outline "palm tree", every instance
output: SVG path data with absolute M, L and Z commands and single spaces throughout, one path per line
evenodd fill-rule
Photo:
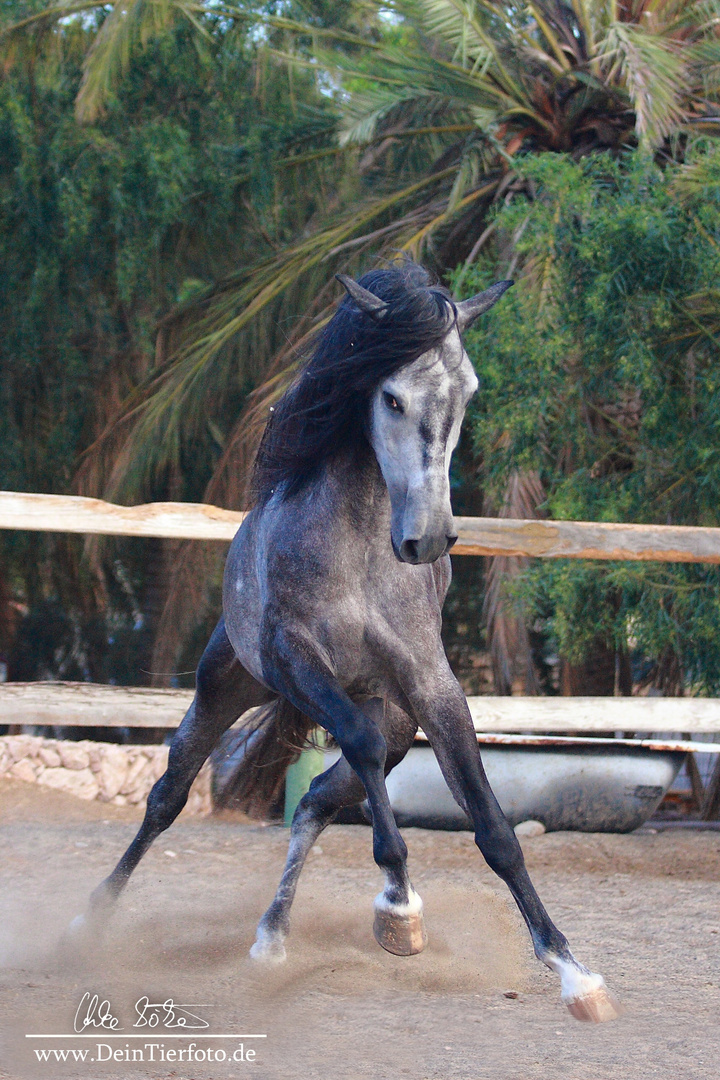
M 170 361 L 154 372 L 132 401 L 132 422 L 123 434 L 124 460 L 154 464 L 158 448 L 172 445 L 193 401 L 225 354 L 265 322 L 310 308 L 302 333 L 328 316 L 335 293 L 323 287 L 336 270 L 352 270 L 376 255 L 402 249 L 434 263 L 440 272 L 475 259 L 493 232 L 486 215 L 489 204 L 519 187 L 512 161 L 521 150 L 568 151 L 578 155 L 640 143 L 660 154 L 678 154 L 692 131 L 719 131 L 717 92 L 720 85 L 720 0 L 539 0 L 531 4 L 492 0 L 399 0 L 393 7 L 404 19 L 378 35 L 378 20 L 364 33 L 267 16 L 263 22 L 274 34 L 267 49 L 273 58 L 321 71 L 339 92 L 338 146 L 291 153 L 278 167 L 291 172 L 324 158 L 352 163 L 298 239 L 217 284 L 211 292 L 165 322 L 186 327 Z M 157 31 L 172 17 L 249 19 L 245 6 L 145 4 L 115 5 L 87 56 L 84 81 L 77 100 L 80 117 L 91 120 L 102 107 L 116 71 L 129 61 L 132 40 Z M 237 496 L 237 471 L 245 467 L 270 402 L 285 383 L 290 348 L 267 357 L 266 378 L 233 437 L 209 491 L 220 492 L 227 483 Z M 128 465 L 115 472 L 113 487 L 123 486 Z M 361 184 L 347 182 L 348 171 L 359 171 Z M 157 441 L 158 423 L 167 430 L 167 440 Z
M 359 5 L 341 25 L 318 18 L 314 3 L 294 5 L 295 19 L 252 5 L 156 0 L 122 0 L 101 6 L 85 1 L 49 8 L 5 31 L 8 44 L 53 31 L 60 18 L 110 9 L 87 56 L 76 109 L 83 123 L 97 118 L 135 51 L 178 19 L 187 20 L 201 37 L 213 19 L 265 27 L 267 61 L 313 72 L 337 103 L 337 145 L 294 149 L 278 167 L 292 174 L 329 161 L 340 177 L 296 239 L 245 267 L 166 318 L 162 330 L 173 342 L 172 350 L 131 393 L 94 447 L 86 490 L 118 495 L 139 490 L 158 469 L 177 462 L 207 389 L 223 368 L 259 334 L 266 344 L 271 337 L 260 329 L 306 311 L 307 317 L 287 343 L 264 358 L 257 385 L 204 491 L 207 499 L 237 505 L 244 499 L 244 480 L 270 404 L 288 382 L 295 347 L 330 314 L 336 291 L 327 285 L 337 271 L 353 272 L 370 258 L 403 250 L 434 264 L 439 272 L 472 263 L 493 235 L 488 207 L 524 187 L 513 166 L 517 154 L 527 150 L 584 154 L 639 144 L 660 157 L 677 157 L 694 131 L 719 132 L 720 0 L 411 0 Z M 194 572 L 190 558 L 174 592 L 179 598 Z M 513 265 L 512 238 L 505 238 L 509 274 Z M 108 482 L 105 461 L 116 461 Z
M 288 39 L 284 49 L 274 37 L 268 52 L 290 64 L 320 69 L 342 93 L 339 99 L 338 146 L 288 155 L 282 169 L 305 169 L 309 159 L 349 157 L 362 177 L 361 185 L 340 182 L 298 240 L 214 286 L 212 293 L 177 315 L 191 324 L 170 362 L 154 373 L 135 402 L 128 447 L 145 449 L 144 460 L 152 462 L 158 422 L 174 433 L 226 348 L 277 315 L 284 298 L 286 313 L 317 297 L 310 311 L 313 326 L 328 316 L 335 293 L 322 288 L 336 270 L 352 270 L 372 256 L 402 249 L 435 263 L 440 272 L 475 259 L 493 231 L 486 218 L 488 205 L 519 187 L 512 160 L 522 150 L 564 151 L 578 155 L 640 143 L 656 153 L 677 156 L 692 131 L 720 131 L 717 96 L 720 85 L 720 0 L 538 0 L 532 4 L 486 0 L 414 0 L 393 5 L 404 20 L 378 37 L 376 20 L 368 34 L 268 17 L 265 24 Z M 88 57 L 78 105 L 82 118 L 95 116 L 130 39 L 129 16 L 139 13 L 137 36 L 149 32 L 143 5 L 135 4 L 118 31 L 106 20 Z M 283 386 L 291 350 L 284 348 L 267 360 L 267 378 L 235 435 L 220 468 L 221 473 L 246 462 L 269 403 Z M 209 12 L 246 21 L 246 8 L 193 6 L 196 21 Z M 192 9 L 167 2 L 161 10 L 185 16 Z M 224 481 L 216 476 L 211 490 L 220 490 Z
M 522 150 L 568 152 L 578 157 L 598 150 L 615 150 L 635 144 L 663 155 L 680 155 L 690 132 L 719 132 L 717 110 L 720 5 L 637 0 L 615 3 L 585 1 L 519 4 L 466 0 L 427 0 L 417 5 L 420 28 L 429 44 L 428 57 L 398 49 L 374 54 L 365 67 L 377 77 L 364 92 L 355 94 L 346 107 L 341 138 L 348 143 L 385 135 L 386 153 L 408 135 L 417 140 L 423 125 L 432 125 L 450 141 L 437 161 L 455 163 L 442 209 L 403 244 L 415 252 L 434 243 L 434 254 L 441 266 L 470 265 L 491 237 L 493 225 L 486 227 L 487 204 L 520 188 L 511 161 Z M 528 632 L 520 614 L 506 603 L 507 584 L 523 569 L 519 560 L 494 559 L 488 562 L 485 611 L 497 693 L 539 692 Z M 563 663 L 563 693 L 587 692 L 591 675 L 594 693 L 612 693 L 616 679 L 616 658 L 600 648 L 582 668 Z M 514 471 L 498 512 L 505 516 L 535 517 L 544 498 L 538 476 Z M 452 140 L 449 129 L 464 120 L 472 125 Z M 507 256 L 509 277 L 516 257 L 511 236 Z M 340 67 L 352 71 L 346 59 Z M 623 673 L 627 657 L 620 657 Z
M 153 381 L 174 351 L 188 312 L 199 310 L 208 283 L 227 277 L 244 258 L 251 265 L 271 256 L 303 228 L 329 184 L 327 159 L 278 175 L 269 163 L 303 146 L 326 147 L 332 135 L 335 120 L 307 74 L 294 75 L 291 101 L 286 68 L 271 68 L 260 77 L 253 36 L 208 21 L 202 50 L 183 22 L 157 37 L 135 61 L 95 122 L 73 122 L 73 99 L 97 25 L 90 9 L 58 24 L 36 19 L 4 35 L 8 64 L 0 88 L 0 125 L 4 150 L 0 176 L 0 246 L 4 266 L 0 296 L 3 323 L 1 390 L 4 455 L 1 486 L 41 491 L 110 492 L 124 466 L 124 495 L 197 500 L 248 389 L 266 374 L 264 359 L 287 341 L 282 315 L 259 325 L 212 369 L 184 422 L 182 445 L 162 437 L 150 471 L 134 483 L 132 457 L 121 455 L 127 428 L 115 421 L 132 406 L 140 386 Z M 150 588 L 150 558 L 136 560 L 130 544 L 103 544 L 101 561 L 94 544 L 89 575 L 81 544 L 53 536 L 9 534 L 0 543 L 0 566 L 12 596 L 34 608 L 52 594 L 66 613 L 79 610 L 80 637 L 126 606 L 128 582 L 140 586 L 133 606 L 143 615 L 142 649 L 164 607 L 166 588 Z M 176 562 L 171 543 L 146 543 L 161 582 L 171 581 Z M 0 648 L 6 652 L 17 621 L 0 588 Z M 24 0 L 5 0 L 3 16 L 28 8 Z M 131 559 L 126 582 L 118 577 L 126 557 Z

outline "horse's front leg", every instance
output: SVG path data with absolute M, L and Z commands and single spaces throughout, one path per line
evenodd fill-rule
M 323 829 L 333 821 L 340 809 L 359 804 L 365 797 L 365 789 L 345 758 L 341 757 L 331 768 L 313 780 L 308 791 L 299 802 L 292 821 L 289 849 L 284 871 L 274 899 L 260 921 L 255 942 L 250 951 L 253 959 L 275 963 L 285 960 L 284 942 L 290 927 L 290 912 L 299 878 L 309 852 Z M 386 775 L 405 755 L 412 744 L 416 731 L 416 726 L 409 716 L 393 705 L 373 698 L 359 707 L 380 727 L 388 748 L 385 766 Z M 422 944 L 422 927 L 420 926 L 420 944 Z
M 422 951 L 426 942 L 421 900 L 410 884 L 407 868 L 407 849 L 395 822 L 385 783 L 387 743 L 376 722 L 349 698 L 311 638 L 301 630 L 296 632 L 283 628 L 276 632 L 271 653 L 272 658 L 264 667 L 264 676 L 272 686 L 317 724 L 328 730 L 340 746 L 344 757 L 364 787 L 373 815 L 373 857 L 385 876 L 385 887 L 375 901 L 374 934 L 379 944 L 388 951 L 400 955 L 410 955 Z
M 104 927 L 111 909 L 125 887 L 132 873 L 155 839 L 173 823 L 185 805 L 192 783 L 220 736 L 245 710 L 268 701 L 273 696 L 243 668 L 234 652 L 221 619 L 214 631 L 198 666 L 194 699 L 170 746 L 167 771 L 155 784 L 148 796 L 144 820 L 136 836 L 112 872 L 91 894 L 87 912 L 72 921 L 67 944 L 89 943 Z
M 416 719 L 427 735 L 451 791 L 473 822 L 476 843 L 491 869 L 506 882 L 528 926 L 537 957 L 560 976 L 562 998 L 574 1017 L 580 1020 L 599 1022 L 612 1019 L 620 1014 L 620 1007 L 606 987 L 602 976 L 592 972 L 574 958 L 566 939 L 554 925 L 540 900 L 527 872 L 521 848 L 490 787 L 482 763 L 474 727 L 462 689 L 447 668 L 430 682 L 423 679 L 426 693 L 413 694 Z

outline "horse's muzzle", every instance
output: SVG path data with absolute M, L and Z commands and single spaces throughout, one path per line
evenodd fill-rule
M 434 562 L 443 555 L 448 553 L 459 538 L 455 534 L 436 537 L 428 536 L 404 539 L 396 553 L 401 561 L 414 565 Z

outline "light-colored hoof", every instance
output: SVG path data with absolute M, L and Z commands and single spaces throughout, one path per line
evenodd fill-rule
M 620 1003 L 604 984 L 582 996 L 565 1002 L 572 1016 L 579 1021 L 597 1023 L 601 1023 L 613 1020 L 621 1016 L 624 1010 Z
M 427 943 L 427 937 L 422 910 L 406 914 L 399 915 L 385 908 L 376 907 L 373 930 L 376 941 L 388 952 L 401 956 L 415 955 L 423 951 Z
M 89 915 L 77 915 L 66 928 L 58 943 L 58 954 L 62 962 L 69 965 L 79 964 L 83 965 L 92 960 L 102 942 L 102 928 Z
M 100 943 L 103 932 L 103 926 L 89 914 L 80 914 L 73 919 L 65 930 L 62 940 L 63 944 L 68 947 L 75 947 L 79 950 L 86 950 Z
M 259 932 L 257 939 L 251 948 L 249 954 L 252 960 L 260 964 L 271 966 L 282 964 L 286 960 L 287 956 L 282 939 L 268 935 Z
M 68 941 L 77 940 L 81 940 L 86 938 L 90 932 L 88 918 L 83 914 L 79 914 L 71 921 L 66 930 L 65 935 Z

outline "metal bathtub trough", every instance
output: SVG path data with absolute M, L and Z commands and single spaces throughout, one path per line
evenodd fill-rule
M 653 814 L 676 777 L 692 744 L 693 749 L 711 749 L 703 744 L 642 739 L 582 738 L 536 735 L 502 735 L 478 734 L 482 758 L 491 786 L 507 818 L 513 826 L 527 819 L 541 821 L 548 831 L 629 832 L 639 827 Z M 458 830 L 471 828 L 469 820 L 451 796 L 430 746 L 418 740 L 404 759 L 387 777 L 387 789 L 399 825 Z

